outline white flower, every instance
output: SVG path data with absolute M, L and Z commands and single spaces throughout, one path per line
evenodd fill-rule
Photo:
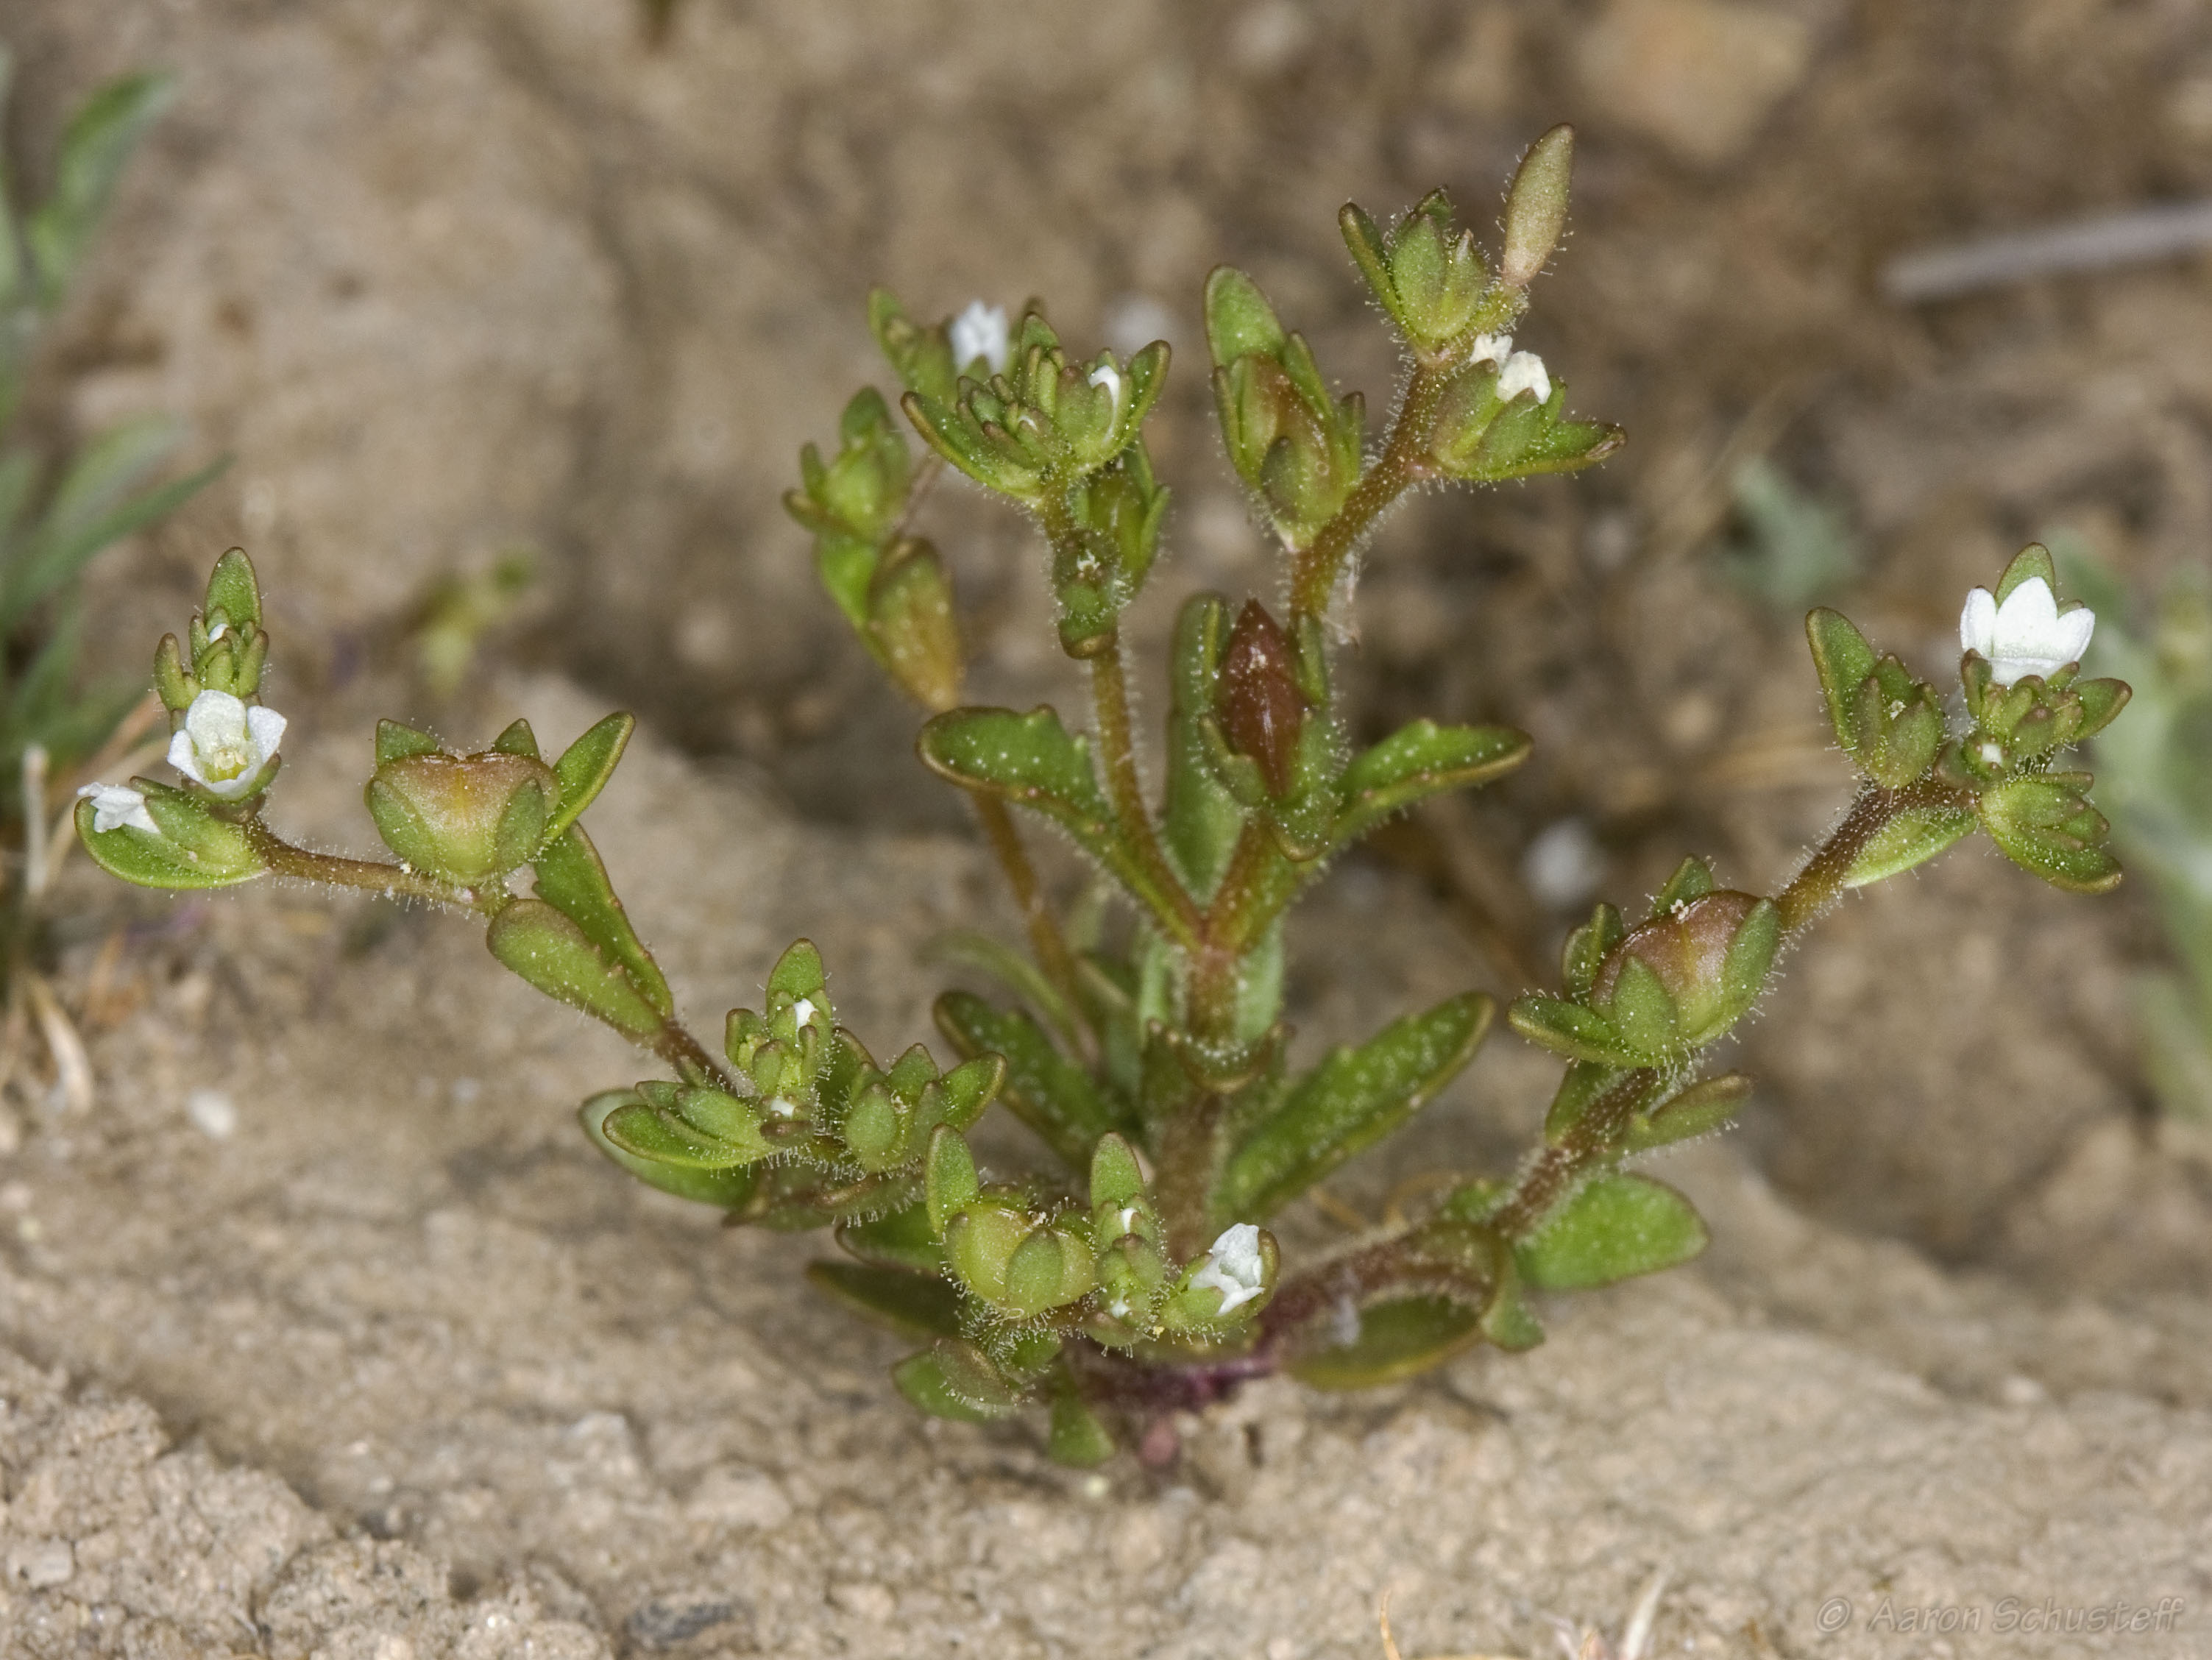
M 1485 333 L 1475 337 L 1470 350 L 1470 362 L 1489 362 L 1494 364 L 1504 364 L 1512 354 L 1512 337 L 1508 334 Z
M 1260 1231 L 1252 1224 L 1237 1224 L 1229 1228 L 1211 1245 L 1206 1262 L 1188 1282 L 1192 1288 L 1212 1288 L 1223 1294 L 1218 1315 L 1225 1316 L 1245 1303 L 1258 1298 L 1264 1287 L 1264 1266 L 1260 1249 Z
M 250 794 L 276 751 L 288 721 L 282 714 L 261 706 L 249 706 L 231 693 L 209 689 L 199 693 L 187 709 L 185 724 L 173 735 L 167 757 L 173 767 L 221 799 L 239 800 Z
M 988 307 L 979 299 L 974 301 L 951 321 L 950 341 L 957 370 L 964 370 L 980 357 L 994 374 L 1003 372 L 1010 361 L 1011 347 L 1008 319 L 1002 307 Z
M 1093 387 L 1108 386 L 1115 410 L 1118 416 L 1122 390 L 1122 379 L 1118 370 L 1109 362 L 1103 362 L 1091 371 L 1087 378 L 1088 384 Z
M 1547 402 L 1551 394 L 1551 385 L 1546 367 L 1539 356 L 1529 351 L 1513 352 L 1502 364 L 1497 383 L 1497 392 L 1501 400 L 1510 400 L 1523 391 L 1532 391 L 1539 404 Z
M 90 798 L 94 806 L 94 830 L 103 835 L 126 826 L 158 836 L 161 831 L 146 807 L 143 793 L 129 787 L 95 783 L 85 786 L 77 792 L 80 798 Z
M 1960 633 L 1963 650 L 1979 654 L 1991 663 L 1995 684 L 2008 687 L 2028 674 L 2046 678 L 2065 666 L 2079 661 L 2091 638 L 2096 618 L 2087 606 L 2060 613 L 2050 584 L 2039 575 L 2019 583 L 2000 605 L 1990 591 L 1978 587 L 1969 593 L 1960 618 Z

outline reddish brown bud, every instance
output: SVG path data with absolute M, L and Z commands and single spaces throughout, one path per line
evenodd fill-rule
M 1230 633 L 1216 700 L 1220 727 L 1232 751 L 1257 761 L 1271 794 L 1279 799 L 1289 793 L 1306 701 L 1297 683 L 1289 642 L 1275 621 L 1259 600 L 1248 601 Z

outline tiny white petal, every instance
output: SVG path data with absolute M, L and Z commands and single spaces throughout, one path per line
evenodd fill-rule
M 250 708 L 231 693 L 210 690 L 200 692 L 187 710 L 184 725 L 173 735 L 167 758 L 179 772 L 222 800 L 240 800 L 251 792 L 277 750 L 288 721 L 280 713 L 258 706 Z
M 1509 334 L 1486 333 L 1476 336 L 1470 350 L 1470 362 L 1489 362 L 1497 364 L 1504 364 L 1512 354 L 1512 337 Z
M 1978 651 L 1990 660 L 1994 684 L 2008 687 L 2027 676 L 2047 677 L 2069 664 L 2078 662 L 2094 632 L 2094 614 L 2084 606 L 2061 615 L 2051 585 L 2039 576 L 2021 582 L 1999 605 L 1983 589 L 1971 593 L 1961 621 L 1961 640 L 1966 649 Z
M 1539 404 L 1547 401 L 1551 394 L 1551 385 L 1547 369 L 1540 357 L 1533 352 L 1514 352 L 1504 363 L 1499 373 L 1497 386 L 1498 394 L 1501 399 L 1510 399 L 1525 391 L 1533 392 Z
M 228 623 L 217 623 L 207 631 L 207 642 L 211 644 L 220 640 L 228 629 Z
M 804 1026 L 817 1010 L 810 999 L 801 998 L 793 1004 L 792 1012 L 795 1025 Z
M 1259 1245 L 1260 1233 L 1255 1225 L 1240 1224 L 1231 1226 L 1214 1242 L 1202 1267 L 1189 1279 L 1191 1287 L 1215 1289 L 1223 1295 L 1218 1313 L 1224 1316 L 1260 1295 L 1264 1287 L 1265 1268 Z
M 957 370 L 964 370 L 981 358 L 994 374 L 1003 372 L 1010 361 L 1011 345 L 1008 320 L 1004 308 L 986 306 L 981 299 L 973 301 L 954 319 L 950 330 L 950 341 Z
M 1087 378 L 1089 385 L 1095 387 L 1103 385 L 1109 387 L 1115 409 L 1118 414 L 1122 392 L 1122 379 L 1119 372 L 1109 363 L 1102 363 L 1091 371 Z
M 1976 587 L 1968 595 L 1960 617 L 1960 634 L 1962 651 L 1978 653 L 1986 658 L 1993 655 L 1997 609 L 1994 596 L 1988 588 Z
M 146 807 L 144 794 L 131 787 L 95 783 L 79 788 L 78 797 L 90 799 L 94 806 L 94 829 L 95 833 L 105 834 L 126 826 L 158 836 L 161 831 Z
M 2054 627 L 2054 640 L 2058 648 L 2065 653 L 2065 661 L 2076 662 L 2081 659 L 2093 636 L 2095 622 L 2094 612 L 2086 606 L 2081 606 L 2057 617 Z

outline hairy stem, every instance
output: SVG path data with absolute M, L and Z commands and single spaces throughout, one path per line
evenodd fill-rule
M 1047 976 L 1074 1009 L 1082 1006 L 1073 958 L 1030 860 L 1012 814 L 1003 800 L 980 789 L 967 792 L 1021 911 L 1032 950 Z
M 1449 374 L 1444 365 L 1418 362 L 1408 380 L 1381 456 L 1365 470 L 1340 509 L 1294 557 L 1291 598 L 1292 617 L 1324 615 L 1343 564 L 1386 509 L 1420 476 L 1420 459 L 1428 445 L 1437 407 Z
M 240 827 L 264 863 L 276 873 L 325 885 L 380 893 L 386 897 L 416 898 L 439 904 L 475 910 L 489 917 L 496 915 L 512 898 L 502 883 L 477 890 L 434 879 L 400 865 L 316 853 L 283 841 L 255 815 L 241 820 Z
M 1873 783 L 1865 785 L 1841 822 L 1811 854 L 1796 875 L 1776 898 L 1784 933 L 1795 933 L 1816 917 L 1842 895 L 1851 866 L 1882 830 L 1901 813 L 1911 809 L 1938 807 L 1972 809 L 1975 800 L 1973 794 L 1930 777 L 1894 792 Z
M 1198 908 L 1164 855 L 1146 800 L 1137 758 L 1125 666 L 1118 631 L 1108 635 L 1100 648 L 1090 656 L 1096 729 L 1109 797 L 1121 831 L 1155 891 L 1152 897 L 1162 927 L 1187 948 L 1197 944 L 1203 923 Z

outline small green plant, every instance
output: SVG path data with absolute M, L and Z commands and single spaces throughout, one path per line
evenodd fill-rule
M 2136 1012 L 2145 1074 L 2162 1109 L 2174 1117 L 2212 1125 L 2212 571 L 2202 559 L 2179 570 L 2155 602 L 2147 628 L 2130 629 L 2129 598 L 2109 572 L 2070 536 L 2059 544 L 2069 581 L 2094 596 L 2108 621 L 2096 645 L 2097 660 L 2124 675 L 2136 689 L 2136 708 L 2127 722 L 2100 737 L 2096 749 L 2118 842 L 2148 879 L 2179 969 L 2145 973 L 2136 984 Z
M 109 744 L 111 765 L 160 719 L 151 704 L 111 744 L 143 689 L 80 685 L 76 578 L 98 554 L 162 516 L 198 489 L 217 469 L 149 487 L 183 438 L 181 423 L 161 416 L 127 421 L 94 437 L 76 453 L 49 459 L 21 434 L 18 418 L 29 370 L 105 215 L 115 183 L 143 132 L 169 100 L 167 77 L 133 74 L 102 86 L 70 119 L 60 138 L 50 191 L 34 205 L 21 203 L 5 158 L 0 156 L 0 775 L 20 786 L 0 790 L 0 838 L 14 854 L 0 910 L 0 966 L 10 1012 L 7 1064 L 12 1064 L 22 1009 L 35 1015 L 70 1093 L 82 1095 L 86 1077 L 76 1040 L 46 983 L 32 968 L 40 902 L 49 879 L 49 787 Z M 5 113 L 12 59 L 0 46 L 0 116 Z
M 1863 776 L 1850 810 L 1775 896 L 1728 890 L 1692 857 L 1634 921 L 1605 903 L 1566 942 L 1559 990 L 1518 998 L 1509 1023 L 1564 1063 L 1540 1140 L 1515 1173 L 1455 1177 L 1421 1209 L 1307 1262 L 1285 1262 L 1267 1224 L 1346 1159 L 1401 1128 L 1466 1066 L 1492 1023 L 1492 1000 L 1469 991 L 1295 1070 L 1282 1014 L 1284 915 L 1336 857 L 1392 814 L 1509 772 L 1529 750 L 1517 731 L 1419 721 L 1356 750 L 1331 660 L 1356 559 L 1382 515 L 1411 489 L 1577 470 L 1612 452 L 1618 431 L 1566 417 L 1565 387 L 1510 337 L 1564 223 L 1572 135 L 1559 128 L 1531 147 L 1506 196 L 1504 247 L 1492 265 L 1438 192 L 1387 229 L 1347 206 L 1344 240 L 1406 351 L 1406 376 L 1379 443 L 1358 393 L 1340 397 L 1249 277 L 1218 269 L 1204 296 L 1216 403 L 1229 459 L 1282 556 L 1282 606 L 1201 593 L 1184 602 L 1174 638 L 1161 796 L 1148 791 L 1125 674 L 1121 618 L 1153 571 L 1167 503 L 1143 439 L 1169 350 L 1075 358 L 1039 311 L 1012 323 L 983 305 L 923 325 L 879 291 L 870 313 L 921 456 L 874 389 L 850 400 L 833 453 L 806 448 L 789 510 L 812 534 L 819 576 L 861 645 L 926 711 L 920 757 L 972 800 L 1025 921 L 1030 951 L 988 950 L 1012 1001 L 949 991 L 936 1006 L 951 1067 L 918 1045 L 881 1064 L 835 1019 L 818 953 L 802 940 L 774 965 L 762 1010 L 732 1012 L 716 1045 L 691 1033 L 579 820 L 616 765 L 633 722 L 613 714 L 550 759 L 520 721 L 473 755 L 391 721 L 380 727 L 367 806 L 398 865 L 334 858 L 285 842 L 263 819 L 284 721 L 258 701 L 269 648 L 258 586 L 242 552 L 224 555 L 185 639 L 162 641 L 154 671 L 183 783 L 101 786 L 78 808 L 80 834 L 102 866 L 149 887 L 216 887 L 275 873 L 473 910 L 501 964 L 658 1055 L 672 1075 L 592 1097 L 581 1117 L 594 1146 L 638 1178 L 751 1225 L 831 1231 L 846 1256 L 811 1270 L 821 1290 L 922 1341 L 893 1377 L 923 1411 L 975 1420 L 1045 1408 L 1054 1454 L 1085 1464 L 1133 1438 L 1152 1456 L 1172 1451 L 1171 1414 L 1278 1371 L 1334 1388 L 1405 1376 L 1477 1341 L 1522 1350 L 1542 1338 L 1529 1293 L 1592 1286 L 1679 1264 L 1703 1247 L 1705 1225 L 1684 1197 L 1631 1164 L 1729 1121 L 1748 1085 L 1700 1072 L 1708 1053 L 1757 1003 L 1779 952 L 1841 893 L 1917 866 L 1981 826 L 2012 859 L 2058 886 L 2097 892 L 2118 878 L 2082 775 L 2052 769 L 2059 751 L 2111 722 L 2127 688 L 2077 673 L 2091 615 L 2058 599 L 2049 555 L 2032 546 L 1970 602 L 1962 633 L 1965 714 L 1832 610 L 1808 618 L 1814 662 L 1838 738 Z M 945 465 L 1027 512 L 1042 531 L 1060 646 L 1089 680 L 1088 731 L 1055 713 L 970 707 L 948 564 L 913 524 L 923 484 Z M 1029 860 L 1018 812 L 1079 847 L 1119 909 L 1060 910 Z M 966 1133 L 996 1103 L 1036 1134 L 1040 1169 L 999 1177 L 980 1167 Z

